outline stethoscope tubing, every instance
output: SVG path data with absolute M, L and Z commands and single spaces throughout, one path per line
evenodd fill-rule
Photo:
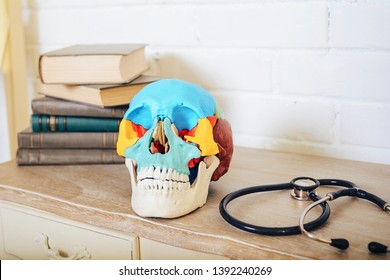
M 223 218 L 229 223 L 238 228 L 246 231 L 258 234 L 273 236 L 280 236 L 300 234 L 301 230 L 299 226 L 279 227 L 265 227 L 257 225 L 250 224 L 242 221 L 235 218 L 229 213 L 227 209 L 227 205 L 233 200 L 239 197 L 250 194 L 255 193 L 271 191 L 292 189 L 293 187 L 291 183 L 285 183 L 283 184 L 278 184 L 262 186 L 256 186 L 250 187 L 235 191 L 225 196 L 220 203 L 219 208 L 220 213 Z M 322 212 L 320 216 L 314 220 L 304 225 L 306 229 L 311 230 L 315 229 L 319 227 L 325 223 L 328 219 L 330 215 L 330 208 L 328 203 L 321 203 L 320 206 L 322 208 Z M 310 198 L 314 201 L 316 201 L 321 198 L 313 194 Z
M 375 204 L 382 209 L 385 210 L 388 203 L 379 197 L 362 189 L 358 187 L 353 183 L 349 181 L 337 179 L 319 179 L 320 186 L 325 186 L 325 185 L 342 187 L 347 188 L 326 194 L 331 196 L 331 200 L 333 200 L 343 196 L 348 196 L 357 197 L 361 199 L 367 200 Z

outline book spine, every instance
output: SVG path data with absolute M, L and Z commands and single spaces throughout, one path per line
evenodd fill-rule
M 31 120 L 32 128 L 33 132 L 118 132 L 119 130 L 120 119 L 97 118 L 87 117 L 65 116 L 58 116 L 40 115 L 32 114 Z
M 38 65 L 38 76 L 41 82 L 43 83 L 45 82 L 43 77 L 42 68 L 42 63 L 43 55 L 41 55 L 39 56 Z
M 119 156 L 116 152 L 116 150 L 110 149 L 32 149 L 18 148 L 16 156 L 16 161 L 18 165 L 60 165 L 83 164 L 115 164 L 124 163 L 125 159 Z
M 47 98 L 41 98 L 32 100 L 31 105 L 33 114 L 51 115 L 70 116 L 98 117 L 107 118 L 123 118 L 128 106 L 120 106 L 109 108 L 102 108 L 94 106 L 91 106 L 84 104 L 57 99 Z
M 118 133 L 114 132 L 54 132 L 50 133 L 32 132 L 21 132 L 17 134 L 19 148 L 90 148 L 112 149 L 116 149 L 116 144 L 118 137 Z

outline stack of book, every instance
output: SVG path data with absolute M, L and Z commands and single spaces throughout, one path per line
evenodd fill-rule
M 47 53 L 41 55 L 39 61 L 39 92 L 42 96 L 32 101 L 31 127 L 18 133 L 18 146 L 16 161 L 18 165 L 80 164 L 96 164 L 123 163 L 124 159 L 116 154 L 116 145 L 120 122 L 124 115 L 133 96 L 149 83 L 156 81 L 159 77 L 143 75 L 148 67 L 144 54 L 145 45 L 77 45 Z

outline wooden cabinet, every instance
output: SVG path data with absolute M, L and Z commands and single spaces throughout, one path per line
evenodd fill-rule
M 22 259 L 94 259 L 96 260 L 103 259 L 107 260 L 114 259 L 130 260 L 139 258 L 139 243 L 137 237 L 129 236 L 119 232 L 111 231 L 66 219 L 37 210 L 13 204 L 3 203 L 0 204 L 0 212 L 3 246 L 3 255 L 0 255 L 2 259 L 6 258 L 10 255 Z
M 195 251 L 172 246 L 146 239 L 130 236 L 116 231 L 100 228 L 66 219 L 34 209 L 11 203 L 0 202 L 0 241 L 2 240 L 3 248 L 0 247 L 0 259 L 55 260 L 127 260 L 142 259 L 146 260 L 179 259 L 227 259 L 220 256 Z
M 191 260 L 226 260 L 229 258 L 223 256 L 206 253 L 182 248 L 169 245 L 159 242 L 154 241 L 140 237 L 139 239 L 140 243 L 140 258 L 144 260 L 174 260 L 178 259 Z

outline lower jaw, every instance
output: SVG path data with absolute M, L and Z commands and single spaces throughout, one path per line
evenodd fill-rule
M 156 188 L 145 188 L 136 182 L 135 162 L 130 159 L 126 159 L 126 164 L 130 173 L 132 188 L 132 208 L 138 215 L 148 217 L 175 218 L 189 213 L 202 206 L 206 203 L 210 181 L 212 175 L 219 164 L 219 158 L 212 156 L 207 158 L 198 165 L 198 175 L 195 181 L 191 185 L 188 181 L 185 187 L 178 187 L 164 188 L 164 182 L 158 186 L 157 182 L 155 182 Z

